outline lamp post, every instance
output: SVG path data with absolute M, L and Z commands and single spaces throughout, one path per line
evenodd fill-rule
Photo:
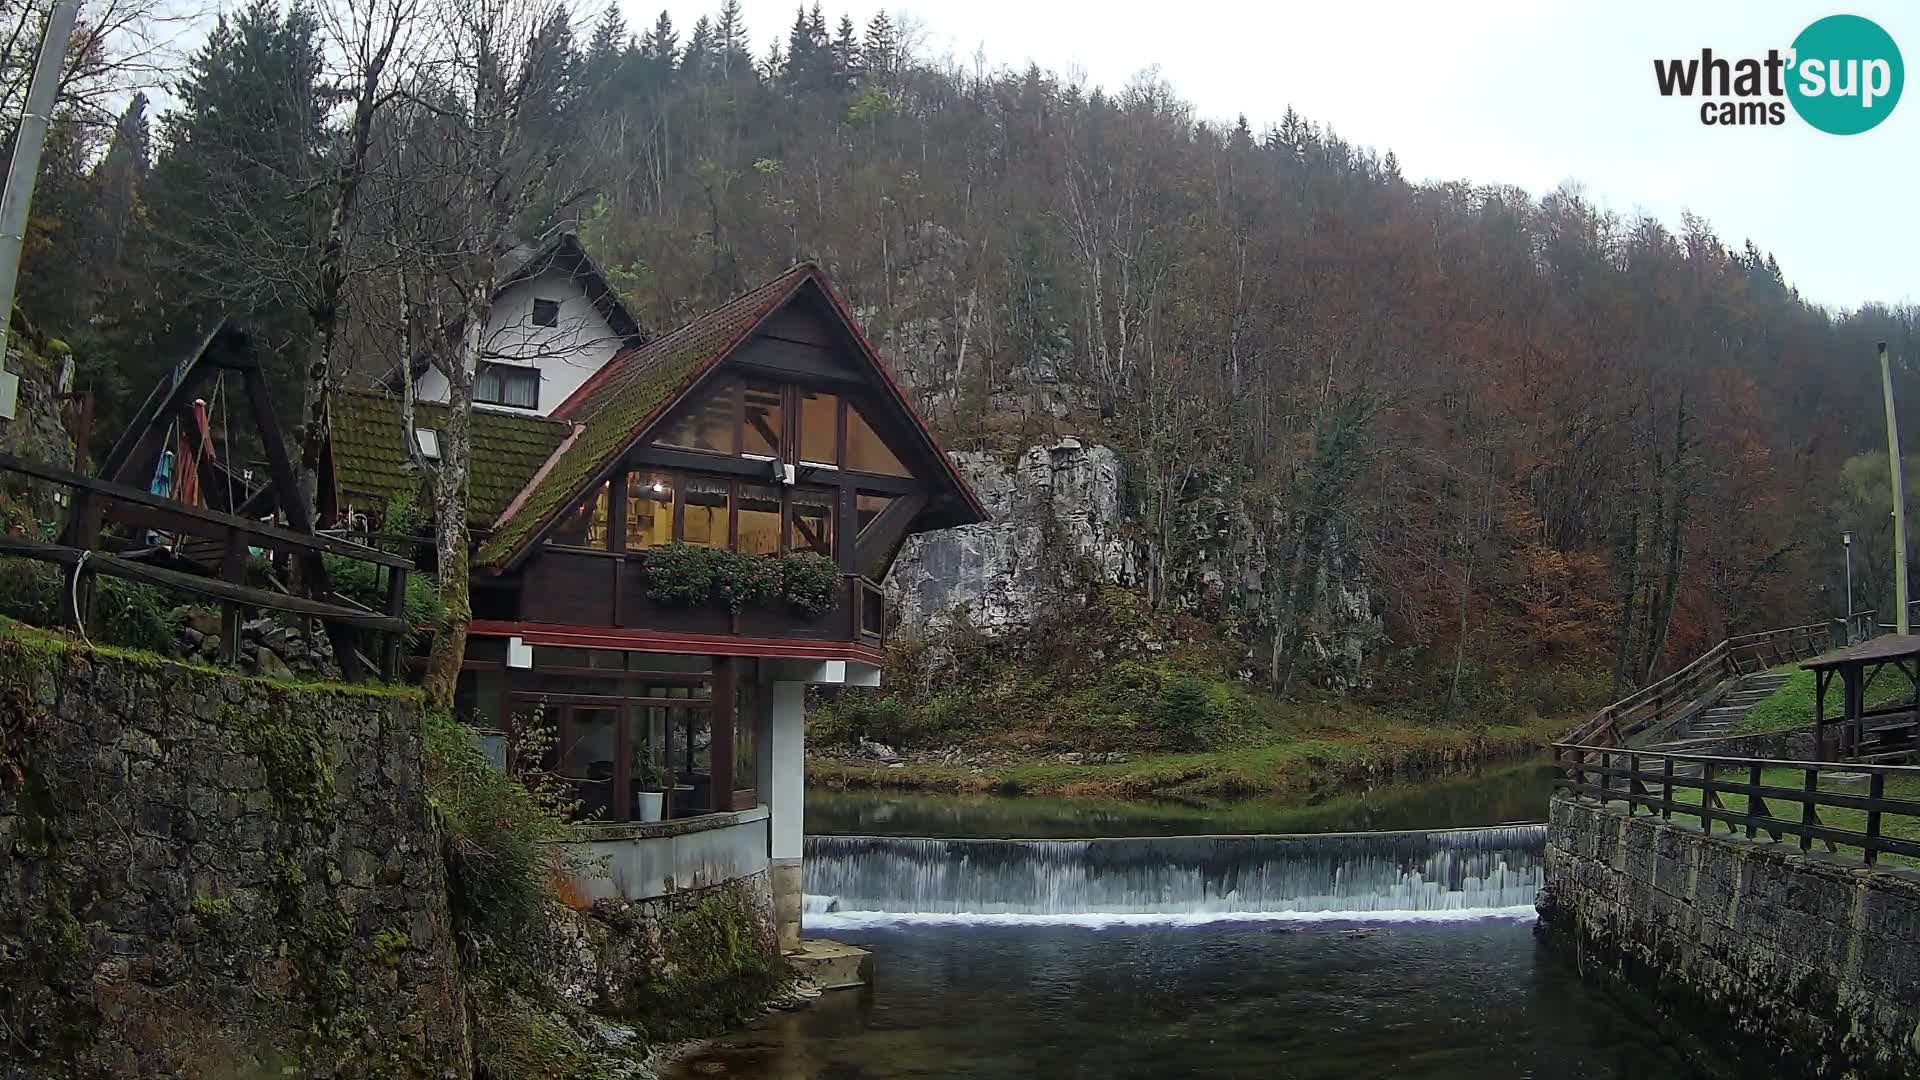
M 1850 531 L 1845 531 L 1842 538 L 1845 555 L 1846 591 L 1846 619 L 1848 644 L 1854 644 L 1855 629 L 1853 620 L 1854 612 L 1851 560 L 1852 535 Z
M 1903 635 L 1909 633 L 1908 590 L 1908 573 L 1904 516 L 1904 487 L 1891 374 L 1886 342 L 1878 342 L 1877 351 L 1881 370 L 1888 431 L 1892 511 L 1894 534 L 1896 585 L 1896 632 Z

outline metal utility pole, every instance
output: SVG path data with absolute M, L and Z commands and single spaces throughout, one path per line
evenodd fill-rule
M 1896 632 L 1903 635 L 1909 633 L 1907 553 L 1904 524 L 1904 491 L 1899 439 L 1889 359 L 1886 342 L 1878 342 L 1877 349 L 1880 363 L 1887 420 L 1891 475 L 1896 573 Z
M 0 195 L 0 360 L 4 359 L 6 339 L 9 332 L 21 252 L 44 142 L 59 86 L 66 49 L 76 21 L 78 0 L 53 0 L 11 156 L 3 195 Z M 0 372 L 0 397 L 6 404 L 5 416 L 11 417 L 16 375 Z
M 1856 644 L 1853 619 L 1854 613 L 1854 601 L 1851 550 L 1853 537 L 1851 531 L 1845 531 L 1843 535 L 1843 547 L 1845 554 L 1846 608 L 1846 622 L 1847 644 Z

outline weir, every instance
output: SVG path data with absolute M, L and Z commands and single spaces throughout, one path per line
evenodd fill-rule
M 803 870 L 809 921 L 830 921 L 865 912 L 904 916 L 1070 919 L 1077 917 L 1246 918 L 1474 914 L 1519 910 L 1529 913 L 1543 878 L 1544 824 L 1487 828 L 1383 833 L 1105 838 L 1081 840 L 1007 840 L 824 836 L 807 838 Z

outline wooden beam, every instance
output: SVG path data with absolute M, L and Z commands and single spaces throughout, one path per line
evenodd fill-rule
M 733 656 L 714 656 L 712 660 L 712 681 L 710 691 L 712 706 L 709 718 L 710 732 L 710 809 L 717 811 L 731 811 L 735 772 L 735 738 L 738 664 Z
M 180 523 L 177 530 L 222 539 L 225 532 L 206 532 L 207 525 L 238 530 L 257 540 L 260 546 L 297 552 L 310 549 L 382 565 L 413 569 L 412 560 L 376 549 L 313 533 L 296 531 L 178 502 L 129 485 L 87 477 L 63 468 L 0 453 L 0 470 L 19 472 L 32 477 L 72 487 L 84 493 L 116 502 L 164 512 Z
M 183 591 L 255 607 L 312 616 L 351 627 L 397 633 L 405 631 L 405 620 L 354 610 L 301 597 L 291 596 L 137 562 L 103 552 L 92 552 L 86 560 L 86 571 Z M 8 536 L 0 536 L 0 554 L 15 555 L 72 567 L 80 564 L 81 550 Z
M 905 537 L 911 524 L 928 502 L 925 494 L 909 494 L 897 497 L 858 534 L 856 542 L 856 568 L 862 576 L 877 577 Z
M 176 414 L 205 376 L 199 365 L 220 336 L 229 329 L 223 321 L 204 337 L 197 349 L 170 368 L 150 393 L 126 429 L 102 462 L 101 476 L 109 481 L 126 482 L 131 478 L 130 474 L 144 463 L 149 471 L 165 437 L 165 418 Z

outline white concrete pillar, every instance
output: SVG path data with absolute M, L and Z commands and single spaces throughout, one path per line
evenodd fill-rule
M 765 758 L 769 764 L 765 794 L 770 813 L 770 853 L 775 922 L 782 952 L 798 949 L 801 911 L 804 822 L 804 683 L 779 680 L 768 685 L 769 738 Z

